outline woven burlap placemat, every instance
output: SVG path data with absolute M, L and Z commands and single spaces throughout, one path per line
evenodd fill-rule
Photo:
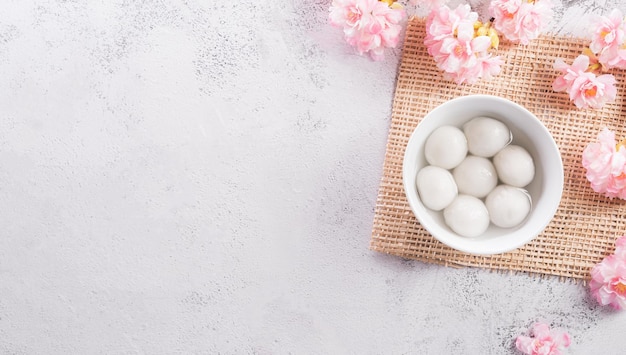
M 543 36 L 526 46 L 502 43 L 498 53 L 506 63 L 497 78 L 472 85 L 458 85 L 444 79 L 424 46 L 425 27 L 423 18 L 411 18 L 408 23 L 402 58 L 397 81 L 382 177 L 376 204 L 370 248 L 375 251 L 447 266 L 472 266 L 504 271 L 521 271 L 536 275 L 556 275 L 564 278 L 587 279 L 591 267 L 613 251 L 616 238 L 626 233 L 626 202 L 618 199 L 611 200 L 593 191 L 590 187 L 581 164 L 581 155 L 585 146 L 596 138 L 603 126 L 613 130 L 620 139 L 626 136 L 624 98 L 626 94 L 624 71 L 614 71 L 618 84 L 618 99 L 599 110 L 579 110 L 570 102 L 566 93 L 553 92 L 552 84 L 558 73 L 553 68 L 554 59 L 560 57 L 570 64 L 589 42 L 583 39 L 549 36 Z M 450 99 L 471 94 L 490 94 L 506 98 L 523 106 L 536 115 L 550 131 L 559 147 L 564 166 L 565 183 L 561 203 L 552 221 L 540 235 L 523 247 L 512 252 L 490 256 L 476 256 L 453 250 L 433 238 L 419 223 L 409 207 L 402 185 L 402 165 L 404 152 L 410 136 L 422 118 L 432 109 Z

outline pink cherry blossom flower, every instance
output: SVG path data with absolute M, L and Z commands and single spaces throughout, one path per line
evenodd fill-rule
M 446 38 L 441 42 L 441 46 L 433 46 L 433 51 L 431 54 L 437 61 L 438 66 L 443 70 L 451 73 L 456 72 L 464 68 L 473 67 L 477 62 L 475 53 L 485 52 L 490 47 L 490 39 L 486 36 L 473 37 L 474 35 L 473 26 L 459 26 L 457 37 L 450 37 Z M 438 51 L 434 52 L 436 48 Z
M 610 47 L 600 53 L 598 57 L 599 60 L 606 69 L 615 68 L 622 69 L 626 69 L 626 47 Z
M 624 40 L 624 29 L 625 31 L 623 20 L 624 18 L 620 10 L 614 9 L 608 17 L 604 16 L 596 16 L 591 19 L 592 31 L 592 39 L 590 45 L 590 49 L 595 53 L 600 53 L 605 48 L 621 45 Z
M 626 50 L 625 46 L 626 36 L 626 22 L 620 10 L 614 9 L 609 16 L 597 16 L 591 19 L 592 31 L 592 39 L 589 47 L 593 53 L 597 54 L 599 60 L 607 69 L 614 68 L 626 69 Z
M 601 305 L 610 305 L 617 310 L 626 309 L 626 236 L 622 236 L 617 240 L 615 253 L 606 257 L 599 263 L 595 265 L 591 271 L 590 289 L 592 294 Z
M 553 84 L 554 91 L 559 92 L 564 91 L 568 93 L 571 101 L 579 108 L 600 108 L 608 102 L 614 101 L 617 93 L 615 76 L 608 74 L 603 74 L 599 76 L 589 71 L 589 57 L 585 55 L 579 55 L 574 61 L 571 66 L 565 64 L 563 60 L 559 58 L 555 59 L 554 68 L 560 71 L 563 74 L 556 78 Z
M 564 91 L 568 91 L 570 87 L 573 82 L 579 75 L 587 70 L 589 66 L 589 57 L 583 55 L 579 55 L 574 61 L 571 66 L 566 64 L 561 58 L 557 58 L 554 64 L 554 68 L 562 73 L 562 75 L 556 78 L 553 84 L 554 91 L 559 92 Z
M 484 55 L 479 57 L 478 58 L 478 63 L 477 67 L 480 68 L 480 72 L 479 76 L 485 79 L 485 80 L 489 80 L 500 73 L 501 67 L 505 62 L 498 56 Z
M 357 26 L 363 15 L 362 11 L 357 4 L 357 0 L 333 0 L 330 9 L 329 19 L 331 24 L 336 27 L 351 27 L 353 28 Z
M 476 62 L 472 65 L 461 68 L 458 71 L 444 72 L 444 78 L 455 81 L 458 84 L 466 83 L 471 84 L 475 83 L 480 79 L 490 80 L 495 76 L 500 73 L 501 68 L 500 66 L 504 64 L 503 60 L 498 56 L 485 55 L 476 57 Z
M 494 0 L 490 3 L 489 10 L 491 15 L 494 19 L 493 26 L 509 40 L 516 43 L 527 44 L 533 39 L 537 38 L 540 32 L 544 30 L 551 19 L 553 13 L 552 4 L 549 0 L 537 0 L 533 1 L 519 0 Z
M 602 107 L 608 102 L 612 102 L 615 100 L 617 91 L 615 86 L 616 81 L 613 75 L 609 74 L 603 74 L 599 76 L 591 72 L 585 72 L 580 75 L 572 84 L 569 91 L 571 101 L 579 108 L 584 108 L 589 107 L 597 109 Z
M 362 55 L 366 53 L 370 55 L 374 60 L 384 60 L 384 48 L 394 48 L 398 44 L 402 28 L 401 23 L 406 14 L 404 10 L 400 8 L 390 8 L 387 3 L 376 0 L 333 0 L 330 9 L 329 19 L 332 26 L 343 28 L 344 36 L 347 43 L 356 48 L 357 52 Z
M 570 345 L 571 341 L 567 332 L 555 330 L 551 330 L 547 324 L 541 323 L 535 323 L 531 329 L 532 336 L 518 336 L 515 343 L 517 349 L 523 353 L 529 355 L 560 355 L 562 351 Z
M 478 17 L 477 13 L 471 11 L 469 5 L 461 4 L 456 9 L 452 10 L 445 5 L 431 11 L 426 23 L 426 37 L 424 42 L 427 47 L 428 52 L 434 59 L 438 68 L 444 71 L 444 77 L 453 80 L 458 84 L 475 82 L 481 78 L 489 79 L 500 72 L 500 67 L 503 63 L 499 57 L 493 57 L 487 52 L 492 45 L 491 37 L 484 35 L 477 36 L 474 27 Z
M 624 141 L 616 145 L 615 137 L 615 133 L 605 128 L 598 134 L 598 142 L 593 142 L 587 145 L 583 151 L 582 158 L 582 164 L 586 171 L 586 177 L 591 184 L 592 189 L 598 193 L 604 194 L 606 197 L 626 199 L 626 145 Z
M 470 6 L 466 4 L 463 4 L 452 10 L 446 6 L 444 6 L 434 9 L 430 12 L 426 22 L 426 36 L 425 43 L 427 47 L 446 38 L 454 37 L 455 32 L 461 27 L 464 28 L 473 27 L 474 22 L 476 22 L 478 18 L 478 14 L 476 12 L 472 12 Z

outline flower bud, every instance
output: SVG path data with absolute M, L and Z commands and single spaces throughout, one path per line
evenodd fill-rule
M 497 49 L 499 45 L 499 39 L 497 31 L 493 28 L 489 28 L 487 35 L 488 35 L 491 40 L 491 46 L 495 49 Z

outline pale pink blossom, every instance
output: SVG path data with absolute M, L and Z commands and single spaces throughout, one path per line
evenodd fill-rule
M 354 28 L 358 26 L 363 15 L 363 12 L 358 1 L 356 0 L 333 0 L 330 9 L 329 19 L 331 24 L 336 27 L 349 27 Z
M 331 25 L 342 28 L 344 33 L 345 41 L 356 49 L 359 54 L 368 54 L 375 60 L 380 60 L 384 59 L 384 52 L 385 48 L 394 48 L 398 44 L 402 28 L 401 23 L 406 15 L 405 11 L 400 8 L 390 8 L 386 3 L 375 0 L 333 0 L 330 9 L 329 18 Z
M 624 42 L 624 32 L 625 30 L 623 21 L 624 17 L 620 10 L 614 9 L 609 16 L 596 16 L 591 19 L 592 34 L 592 38 L 589 48 L 595 53 L 600 53 L 604 48 L 619 46 Z
M 454 37 L 455 33 L 460 27 L 466 29 L 470 27 L 473 29 L 473 24 L 478 20 L 478 15 L 476 12 L 472 12 L 470 6 L 466 4 L 462 4 L 453 10 L 446 6 L 442 6 L 431 11 L 426 21 L 426 34 L 425 43 L 427 47 L 446 38 Z
M 558 92 L 563 91 L 568 91 L 574 80 L 577 79 L 580 74 L 584 72 L 588 69 L 589 65 L 589 57 L 583 55 L 579 55 L 574 61 L 571 66 L 566 64 L 561 58 L 557 58 L 554 64 L 554 68 L 562 73 L 562 75 L 558 76 L 555 80 L 553 84 L 553 89 Z
M 626 36 L 626 22 L 620 10 L 614 9 L 609 16 L 596 16 L 591 19 L 592 35 L 592 39 L 589 48 L 597 55 L 599 60 L 605 68 L 617 68 L 626 69 L 626 50 L 625 46 Z
M 489 10 L 491 15 L 494 19 L 493 26 L 509 40 L 516 43 L 527 44 L 533 39 L 537 38 L 540 32 L 544 30 L 551 19 L 553 12 L 552 8 L 553 6 L 550 0 L 538 0 L 534 1 L 518 0 L 494 0 L 490 2 Z
M 615 68 L 622 69 L 626 69 L 626 48 L 620 47 L 611 47 L 601 52 L 598 56 L 599 61 L 606 69 Z
M 500 73 L 501 67 L 505 62 L 498 56 L 484 55 L 479 57 L 478 58 L 478 63 L 477 67 L 481 68 L 480 69 L 480 76 L 486 80 L 489 80 Z
M 596 192 L 603 194 L 611 199 L 616 197 L 622 199 L 626 199 L 626 147 L 621 143 L 616 145 L 615 133 L 605 128 L 598 134 L 598 141 L 588 144 L 583 151 L 582 158 L 582 164 L 586 171 L 586 177 L 591 184 L 592 189 Z
M 428 48 L 433 50 L 428 52 L 434 57 L 438 64 L 439 68 L 447 72 L 456 72 L 464 68 L 473 67 L 477 62 L 476 53 L 486 52 L 490 45 L 490 39 L 486 36 L 474 37 L 474 33 L 473 26 L 459 26 L 457 37 L 449 37 L 442 40 L 440 45 L 436 45 Z
M 555 330 L 551 330 L 547 324 L 543 323 L 535 323 L 531 329 L 532 336 L 518 336 L 515 342 L 516 348 L 523 353 L 529 355 L 558 355 L 570 345 L 571 341 L 568 333 L 563 331 Z
M 608 74 L 603 74 L 598 76 L 589 70 L 589 58 L 585 55 L 579 55 L 574 61 L 571 66 L 566 64 L 562 59 L 557 58 L 553 66 L 563 74 L 556 78 L 553 84 L 553 89 L 557 92 L 564 91 L 568 93 L 571 101 L 579 108 L 600 108 L 608 102 L 614 101 L 617 93 L 615 76 Z
M 428 52 L 434 59 L 438 68 L 444 71 L 444 77 L 453 80 L 458 84 L 467 83 L 473 83 L 482 78 L 488 79 L 498 74 L 503 63 L 499 57 L 492 57 L 488 52 L 492 44 L 490 37 L 486 36 L 476 36 L 474 25 L 478 17 L 477 13 L 471 11 L 469 5 L 462 4 L 453 10 L 446 6 L 442 6 L 432 11 L 426 22 L 426 37 L 424 42 L 427 47 Z
M 617 310 L 626 309 L 626 236 L 622 236 L 617 240 L 615 253 L 606 257 L 599 263 L 595 265 L 591 271 L 590 291 L 597 301 L 602 305 L 610 305 Z
M 470 84 L 476 83 L 480 79 L 489 80 L 501 72 L 501 67 L 504 63 L 502 59 L 498 56 L 484 55 L 476 57 L 476 62 L 471 66 L 464 67 L 456 71 L 448 72 L 444 72 L 444 77 L 447 79 L 452 80 L 459 84 L 465 83 Z
M 585 108 L 590 107 L 596 109 L 603 107 L 608 102 L 613 102 L 616 97 L 617 90 L 615 86 L 616 80 L 612 74 L 603 74 L 598 76 L 590 71 L 583 73 L 573 82 L 569 92 L 571 101 L 579 108 Z

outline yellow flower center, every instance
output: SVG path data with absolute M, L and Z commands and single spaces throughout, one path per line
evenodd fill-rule
M 619 294 L 622 295 L 626 295 L 626 284 L 619 282 L 614 287 L 615 291 Z
M 595 86 L 592 87 L 584 90 L 584 95 L 587 97 L 595 97 L 595 96 L 597 93 L 597 87 Z
M 623 140 L 617 143 L 616 147 L 616 151 L 620 151 L 618 150 L 622 147 L 625 147 L 626 149 L 626 139 L 623 139 Z
M 349 21 L 350 22 L 355 23 L 360 20 L 361 16 L 359 13 L 355 12 L 349 12 L 347 16 L 347 18 Z
M 461 45 L 457 45 L 454 49 L 454 53 L 458 56 L 460 56 L 464 53 L 464 49 Z

